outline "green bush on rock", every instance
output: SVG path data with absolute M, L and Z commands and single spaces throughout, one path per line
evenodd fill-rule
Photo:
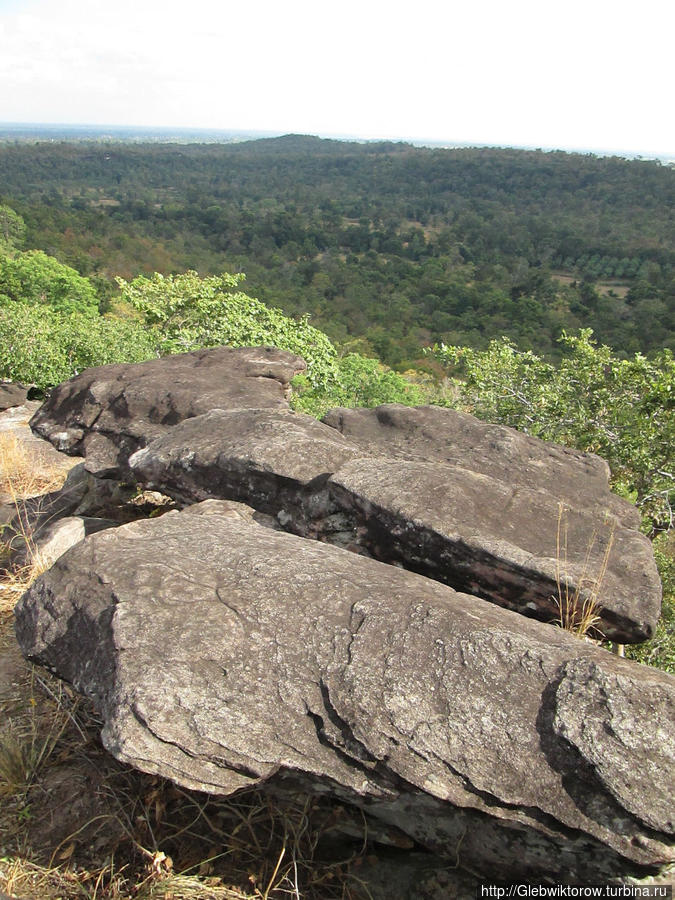
M 432 354 L 460 379 L 460 404 L 482 420 L 509 425 L 534 436 L 600 454 L 610 465 L 614 488 L 636 502 L 648 523 L 648 529 L 656 533 L 674 526 L 675 488 L 675 359 L 667 349 L 649 359 L 639 353 L 627 360 L 616 357 L 609 347 L 596 345 L 590 330 L 583 330 L 577 335 L 563 335 L 561 341 L 567 353 L 556 367 L 530 352 L 519 351 L 507 339 L 492 342 L 487 350 L 442 345 L 433 347 Z
M 151 278 L 139 277 L 130 282 L 118 278 L 122 299 L 140 314 L 154 336 L 158 352 L 163 355 L 219 345 L 242 346 L 271 345 L 301 355 L 308 364 L 307 377 L 312 385 L 326 384 L 335 378 L 336 349 L 325 334 L 309 324 L 308 317 L 295 320 L 236 289 L 245 276 L 227 274 L 202 278 L 193 270 L 183 274 L 166 276 L 155 273 Z
M 424 402 L 422 390 L 402 376 L 384 366 L 376 359 L 364 357 L 351 352 L 338 360 L 334 378 L 327 384 L 313 387 L 305 376 L 297 376 L 293 383 L 295 394 L 293 402 L 294 408 L 320 418 L 330 407 L 372 407 L 387 403 L 401 403 L 407 405 L 415 405 Z
M 310 325 L 307 315 L 295 320 L 236 289 L 245 276 L 227 273 L 203 278 L 193 271 L 167 276 L 138 277 L 129 282 L 119 277 L 118 308 L 132 312 L 130 316 L 97 314 L 92 284 L 45 254 L 22 254 L 23 271 L 33 272 L 24 282 L 9 277 L 18 258 L 6 261 L 4 287 L 13 293 L 0 300 L 0 377 L 28 382 L 45 389 L 88 367 L 117 362 L 131 362 L 218 345 L 241 346 L 270 345 L 295 353 L 307 361 L 307 372 L 296 380 L 294 406 L 316 416 L 332 406 L 372 406 L 388 402 L 421 403 L 421 390 L 375 360 L 351 353 L 340 359 L 335 347 L 326 334 Z M 48 291 L 46 272 L 63 276 L 62 290 L 54 280 Z M 82 295 L 76 289 L 84 284 Z

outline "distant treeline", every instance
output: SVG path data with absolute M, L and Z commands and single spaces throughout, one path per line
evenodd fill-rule
M 656 162 L 550 152 L 489 149 L 431 149 L 390 142 L 363 144 L 291 136 L 234 144 L 0 143 L 0 202 L 16 211 L 27 224 L 23 247 L 43 249 L 94 280 L 104 305 L 114 299 L 114 277 L 194 269 L 205 275 L 228 271 L 246 271 L 246 291 L 292 315 L 311 314 L 314 323 L 343 345 L 404 368 L 420 358 L 420 347 L 435 341 L 485 348 L 491 339 L 506 334 L 522 347 L 546 355 L 556 354 L 560 333 L 590 326 L 598 339 L 621 353 L 648 352 L 675 345 L 675 169 Z

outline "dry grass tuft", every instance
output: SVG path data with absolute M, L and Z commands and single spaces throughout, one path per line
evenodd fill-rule
M 8 719 L 0 729 L 0 796 L 14 796 L 25 793 L 35 781 L 40 771 L 50 758 L 69 724 L 72 714 L 68 709 L 64 700 L 66 689 L 62 684 L 56 684 L 57 702 L 47 711 L 38 709 L 38 701 L 36 697 L 35 682 L 41 680 L 33 668 L 31 677 L 30 694 L 27 706 L 27 714 L 18 718 Z
M 592 535 L 587 547 L 581 576 L 577 578 L 575 588 L 570 588 L 571 578 L 568 573 L 567 549 L 568 545 L 568 524 L 565 520 L 564 505 L 560 502 L 557 525 L 556 550 L 556 575 L 557 595 L 554 599 L 558 610 L 558 617 L 556 622 L 560 627 L 582 639 L 602 640 L 602 633 L 598 627 L 601 621 L 600 591 L 607 569 L 614 539 L 615 524 L 610 524 L 602 557 L 598 567 L 593 571 L 592 559 L 597 545 L 601 539 L 596 530 Z
M 9 505 L 14 508 L 15 513 L 12 526 L 5 526 L 0 533 L 0 568 L 10 557 L 10 542 L 19 539 L 26 547 L 26 564 L 13 569 L 3 568 L 0 578 L 0 617 L 7 618 L 19 598 L 50 565 L 37 548 L 30 525 L 31 517 L 28 510 L 28 501 L 62 487 L 67 472 L 62 468 L 39 466 L 28 442 L 22 441 L 12 433 L 0 434 L 0 492 L 9 498 Z M 33 516 L 39 507 L 33 501 Z
M 0 492 L 8 494 L 12 502 L 43 494 L 60 488 L 67 475 L 63 468 L 53 468 L 37 465 L 35 453 L 31 450 L 29 442 L 22 440 L 12 433 L 1 433 L 0 438 Z
M 0 576 L 0 620 L 10 617 L 16 603 L 34 581 L 50 567 L 51 563 L 43 557 L 32 542 L 27 542 L 29 550 L 29 563 L 12 571 L 4 571 Z

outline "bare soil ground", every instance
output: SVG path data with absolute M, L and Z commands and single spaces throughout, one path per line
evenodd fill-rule
M 619 280 L 609 280 L 595 283 L 599 294 L 607 297 L 611 293 L 622 299 L 626 296 L 630 288 L 630 283 Z M 572 284 L 581 280 L 580 277 L 559 272 L 554 272 L 550 274 L 552 278 L 562 284 Z

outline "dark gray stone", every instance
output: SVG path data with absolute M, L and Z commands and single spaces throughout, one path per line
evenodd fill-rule
M 286 408 L 290 379 L 306 367 L 301 357 L 269 347 L 247 348 L 218 347 L 134 364 L 104 366 L 87 370 L 56 387 L 31 420 L 32 429 L 65 453 L 84 456 L 88 470 L 100 476 L 124 478 L 128 473 L 127 462 L 129 455 L 183 420 L 217 408 Z
M 609 491 L 609 466 L 600 457 L 537 439 L 507 427 L 483 422 L 470 415 L 455 410 L 429 406 L 407 407 L 396 404 L 388 404 L 372 409 L 332 409 L 321 420 L 340 432 L 369 456 L 452 464 L 515 485 L 544 490 L 559 500 L 573 507 L 584 506 L 608 510 L 628 527 L 639 528 L 640 514 L 633 505 Z
M 298 515 L 303 499 L 312 493 L 308 486 L 335 471 L 342 462 L 359 458 L 363 454 L 338 433 L 309 416 L 288 411 L 259 409 L 231 410 L 218 409 L 175 425 L 170 431 L 130 457 L 129 464 L 135 477 L 184 502 L 192 502 L 214 497 L 245 502 L 264 512 L 277 515 L 280 511 L 294 509 Z
M 26 594 L 16 609 L 17 636 L 25 654 L 69 681 L 101 706 L 104 743 L 116 757 L 195 789 L 224 795 L 261 782 L 276 790 L 304 790 L 349 801 L 455 865 L 457 860 L 489 877 L 541 877 L 602 880 L 655 870 L 673 861 L 673 768 L 675 761 L 675 678 L 622 659 L 564 633 L 420 576 L 313 541 L 260 527 L 236 504 L 213 502 L 93 535 L 66 553 Z
M 29 394 L 31 387 L 20 383 L 6 382 L 0 382 L 0 411 L 8 410 L 7 409 L 24 405 L 28 399 Z
M 574 606 L 579 618 L 585 606 L 594 605 L 598 621 L 591 633 L 622 643 L 639 642 L 652 636 L 661 610 L 661 584 L 649 540 L 636 530 L 624 527 L 616 517 L 590 504 L 570 507 L 545 490 L 534 490 L 456 466 L 388 459 L 360 460 L 343 464 L 328 482 L 331 499 L 348 517 L 361 545 L 380 560 L 402 564 L 423 574 L 516 611 L 553 623 Z

